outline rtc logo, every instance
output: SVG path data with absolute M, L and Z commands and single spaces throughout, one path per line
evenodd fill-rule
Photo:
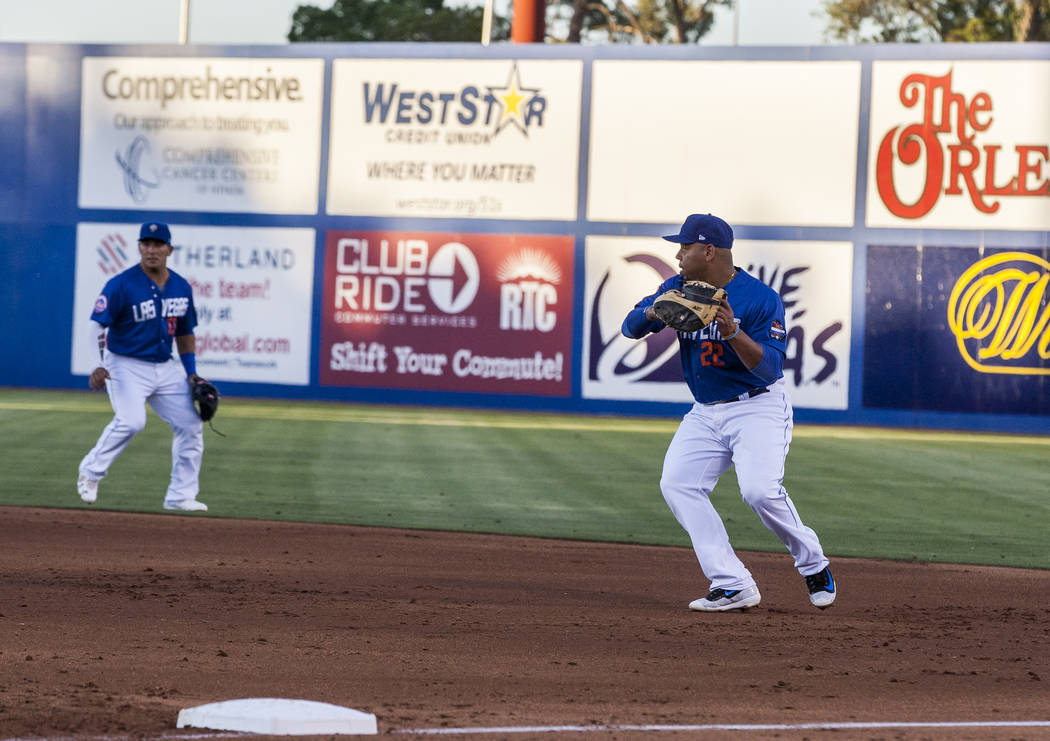
M 978 135 L 989 131 L 995 121 L 992 96 L 987 92 L 977 92 L 970 98 L 952 89 L 952 70 L 942 76 L 912 74 L 905 77 L 899 88 L 899 99 L 905 108 L 915 108 L 921 117 L 919 121 L 903 127 L 895 126 L 885 133 L 878 148 L 876 163 L 876 179 L 879 196 L 890 212 L 901 218 L 916 219 L 928 214 L 942 196 L 966 196 L 978 211 L 989 215 L 999 210 L 1001 197 L 1050 195 L 1050 177 L 1042 176 L 1050 158 L 1050 147 L 1044 144 L 1021 144 L 1014 146 L 1012 154 L 1002 153 L 1003 144 L 978 142 Z M 913 203 L 900 196 L 898 164 L 922 167 L 920 193 Z
M 423 313 L 429 309 L 424 299 L 428 298 L 432 307 L 445 314 L 459 314 L 470 306 L 477 295 L 480 282 L 480 270 L 476 257 L 468 247 L 458 242 L 449 242 L 439 246 L 431 255 L 431 246 L 427 240 L 410 238 L 393 241 L 380 238 L 378 242 L 363 238 L 339 238 L 336 247 L 336 270 L 333 308 L 337 311 L 361 311 Z
M 557 305 L 558 295 L 556 287 L 562 280 L 561 270 L 556 261 L 543 251 L 527 248 L 504 260 L 497 272 L 497 278 L 501 284 L 500 295 L 500 329 L 549 332 L 556 327 L 557 313 L 550 308 Z

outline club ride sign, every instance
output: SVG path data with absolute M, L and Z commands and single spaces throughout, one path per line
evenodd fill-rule
M 573 238 L 549 236 L 333 231 L 326 235 L 319 372 L 321 385 L 567 396 L 571 393 Z

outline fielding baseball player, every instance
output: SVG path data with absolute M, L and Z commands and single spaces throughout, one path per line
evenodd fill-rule
M 808 588 L 811 604 L 824 610 L 836 600 L 836 586 L 816 533 L 802 522 L 782 483 L 793 423 L 793 411 L 783 384 L 782 368 L 785 355 L 785 310 L 776 291 L 732 264 L 732 227 L 711 214 L 690 214 L 678 234 L 662 237 L 680 245 L 677 256 L 681 273 L 663 282 L 654 294 L 640 300 L 623 321 L 622 334 L 635 340 L 670 326 L 677 329 L 683 373 L 696 402 L 683 419 L 666 452 L 660 485 L 666 502 L 690 538 L 701 567 L 710 584 L 710 593 L 688 605 L 697 611 L 724 611 L 758 606 L 761 598 L 754 579 L 732 549 L 724 524 L 709 499 L 720 475 L 734 465 L 743 499 L 789 550 Z
M 173 251 L 169 227 L 162 223 L 142 224 L 139 240 L 140 263 L 109 279 L 96 301 L 90 323 L 91 341 L 99 347 L 102 362 L 90 374 L 89 385 L 93 390 L 107 389 L 115 417 L 105 428 L 96 444 L 80 463 L 77 490 L 83 502 L 96 502 L 99 482 L 131 440 L 146 425 L 146 404 L 173 429 L 172 472 L 163 505 L 167 510 L 206 511 L 208 506 L 196 500 L 203 452 L 202 422 L 192 400 L 190 382 L 199 380 L 195 367 L 195 337 L 196 315 L 190 283 L 165 265 Z M 179 351 L 179 362 L 172 355 L 173 339 Z

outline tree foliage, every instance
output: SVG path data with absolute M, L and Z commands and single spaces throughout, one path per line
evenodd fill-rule
M 711 30 L 714 20 L 714 11 L 717 6 L 732 7 L 734 0 L 635 0 L 631 3 L 620 0 L 549 0 L 549 12 L 554 23 L 548 22 L 548 29 L 556 29 L 567 22 L 568 34 L 563 40 L 573 43 L 584 41 L 623 43 L 696 43 Z
M 825 8 L 828 18 L 827 32 L 830 37 L 854 43 L 875 42 L 969 42 L 1050 40 L 1050 0 L 825 0 Z
M 444 0 L 335 0 L 330 9 L 324 9 L 311 5 L 299 5 L 294 12 L 288 38 L 292 42 L 369 42 L 392 41 L 445 42 L 478 42 L 481 37 L 484 9 L 479 6 L 445 7 Z M 494 15 L 491 38 L 495 41 L 509 39 L 509 22 L 504 18 Z

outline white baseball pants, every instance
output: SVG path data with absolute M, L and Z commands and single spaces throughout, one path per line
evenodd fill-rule
M 711 405 L 695 404 L 683 419 L 667 450 L 660 484 L 663 495 L 677 520 L 688 533 L 702 570 L 711 583 L 711 589 L 736 590 L 755 585 L 754 578 L 734 552 L 723 522 L 709 499 L 718 479 L 731 465 L 735 466 L 742 497 L 761 520 L 788 548 L 801 575 L 818 573 L 829 563 L 813 530 L 803 524 L 783 485 L 784 467 L 792 433 L 793 411 L 782 382 L 778 382 L 766 393 L 730 403 Z
M 195 499 L 199 492 L 199 477 L 203 454 L 202 423 L 195 409 L 185 371 L 180 362 L 174 358 L 164 363 L 155 363 L 106 352 L 105 366 L 110 374 L 106 387 L 115 416 L 105 428 L 96 444 L 80 463 L 79 471 L 90 479 L 99 480 L 105 477 L 111 465 L 146 423 L 146 404 L 171 427 L 173 432 L 171 479 L 164 501 L 169 503 Z

